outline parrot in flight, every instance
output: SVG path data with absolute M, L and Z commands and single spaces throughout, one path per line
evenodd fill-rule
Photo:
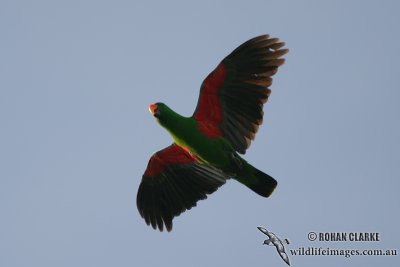
M 137 194 L 137 207 L 140 214 L 147 224 L 161 231 L 165 228 L 169 233 L 172 229 L 172 219 L 195 206 L 197 201 L 206 199 L 208 195 L 214 192 L 230 178 L 238 181 L 263 197 L 269 197 L 277 185 L 277 181 L 267 174 L 259 170 L 251 165 L 239 155 L 245 153 L 263 120 L 263 105 L 267 100 L 271 92 L 269 88 L 272 83 L 272 77 L 284 62 L 282 56 L 289 51 L 283 48 L 285 43 L 276 38 L 271 38 L 267 35 L 262 35 L 249 40 L 238 47 L 226 57 L 219 64 L 206 78 L 201 85 L 199 98 L 194 114 L 190 117 L 185 117 L 177 113 L 163 103 L 157 103 L 149 105 L 149 110 L 156 120 L 172 136 L 173 144 L 153 154 L 142 177 Z

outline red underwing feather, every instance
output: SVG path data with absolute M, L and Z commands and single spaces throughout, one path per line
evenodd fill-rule
M 201 88 L 201 93 L 199 99 L 197 110 L 194 117 L 199 123 L 199 127 L 200 131 L 208 137 L 214 137 L 223 136 L 223 134 L 217 126 L 223 121 L 222 108 L 218 95 L 218 91 L 222 85 L 225 79 L 226 75 L 224 64 L 221 63 L 204 81 Z
M 201 132 L 206 136 L 209 138 L 219 137 L 223 137 L 223 134 L 221 130 L 213 124 L 206 121 L 202 121 L 198 122 L 200 132 Z
M 193 156 L 185 149 L 173 143 L 172 145 L 164 149 L 159 151 L 153 155 L 149 161 L 147 168 L 144 175 L 152 177 L 156 176 L 163 172 L 167 166 L 173 165 L 184 164 L 189 164 L 198 160 Z

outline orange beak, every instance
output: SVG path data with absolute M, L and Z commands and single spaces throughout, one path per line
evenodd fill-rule
M 152 115 L 154 116 L 155 112 L 156 114 L 157 109 L 157 105 L 155 104 L 150 104 L 149 106 L 149 110 Z

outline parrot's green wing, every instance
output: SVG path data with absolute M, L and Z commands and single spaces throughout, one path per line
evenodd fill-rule
M 190 209 L 195 206 L 198 200 L 207 199 L 207 194 L 211 194 L 224 184 L 227 178 L 221 171 L 211 166 L 200 163 L 197 159 L 185 150 L 176 144 L 170 146 L 157 152 L 150 159 L 147 168 L 142 178 L 137 195 L 137 207 L 141 216 L 143 217 L 147 224 L 162 231 L 165 225 L 166 231 L 172 231 L 172 219 L 186 210 Z
M 267 35 L 263 35 L 252 39 L 246 42 L 237 48 L 222 61 L 213 72 L 209 74 L 202 84 L 197 107 L 192 117 L 198 121 L 202 133 L 209 137 L 213 137 L 218 136 L 226 138 L 238 152 L 244 154 L 250 143 L 254 138 L 257 131 L 262 122 L 263 116 L 263 105 L 267 100 L 271 92 L 269 88 L 272 82 L 272 77 L 277 71 L 278 67 L 284 63 L 284 59 L 280 57 L 287 53 L 288 49 L 280 49 L 285 45 L 276 38 L 271 38 Z

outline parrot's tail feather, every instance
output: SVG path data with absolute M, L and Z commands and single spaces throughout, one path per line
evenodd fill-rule
M 269 197 L 277 186 L 277 181 L 272 177 L 249 164 L 246 162 L 242 172 L 235 177 L 235 179 L 242 183 L 258 194 L 264 197 Z

